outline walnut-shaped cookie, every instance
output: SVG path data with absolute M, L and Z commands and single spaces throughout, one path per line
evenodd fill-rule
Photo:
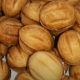
M 7 64 L 8 63 L 3 62 L 5 61 L 0 60 L 0 80 L 9 80 L 10 78 L 10 74 L 11 72 Z
M 19 43 L 22 45 L 20 45 L 23 50 L 26 49 L 27 51 L 27 49 L 31 51 L 29 52 L 33 51 L 32 52 L 34 51 L 45 50 L 51 50 L 53 45 L 54 45 L 54 41 L 52 39 L 51 35 L 46 29 L 39 25 L 35 24 L 33 25 L 27 25 L 21 28 L 19 32 Z M 31 54 L 31 53 L 30 52 L 30 54 Z
M 21 20 L 24 25 L 28 24 L 32 24 L 39 23 L 39 19 L 40 11 L 42 7 L 45 3 L 46 2 L 40 1 L 34 1 L 32 2 L 28 2 L 23 8 L 21 14 Z
M 30 74 L 29 72 L 25 71 L 26 72 L 22 72 L 17 75 L 15 79 L 16 80 L 35 80 Z
M 17 44 L 18 40 L 18 33 L 20 28 L 22 27 L 22 23 L 18 20 L 14 18 L 10 18 L 4 17 L 0 19 L 0 43 L 1 41 L 4 45 L 5 44 L 9 46 Z
M 14 46 L 10 48 L 7 55 L 7 62 L 9 66 L 13 69 L 17 71 L 25 70 L 26 66 L 27 68 L 27 63 L 29 56 L 18 46 Z
M 40 21 L 43 26 L 48 29 L 52 31 L 53 31 L 54 34 L 57 33 L 59 34 L 63 32 L 64 31 L 65 31 L 71 27 L 72 27 L 73 23 L 74 25 L 75 19 L 75 10 L 73 6 L 69 4 L 65 1 L 54 1 L 50 2 L 47 2 L 49 3 L 45 4 L 41 10 L 40 15 Z
M 55 56 L 55 52 L 51 53 L 53 52 L 43 51 L 39 51 L 35 53 L 29 58 L 29 68 L 30 72 L 35 79 L 38 80 L 60 80 L 62 78 L 63 72 L 63 68 L 61 63 L 57 57 Z
M 63 59 L 64 60 L 69 64 L 72 65 L 79 65 L 80 63 L 80 35 L 77 31 L 71 30 L 65 32 L 59 37 L 58 44 L 58 48 L 59 52 Z
M 2 9 L 5 15 L 10 17 L 14 17 L 14 16 L 18 15 L 24 5 L 26 4 L 27 0 L 2 0 Z

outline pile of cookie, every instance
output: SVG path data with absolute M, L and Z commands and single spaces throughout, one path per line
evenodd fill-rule
M 80 0 L 0 0 L 0 80 L 11 80 L 11 70 L 13 70 L 17 72 L 18 74 L 15 78 L 15 80 L 80 80 Z M 4 62 L 4 57 L 7 60 L 5 61 Z

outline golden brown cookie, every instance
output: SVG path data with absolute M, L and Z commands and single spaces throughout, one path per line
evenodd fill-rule
M 0 24 L 0 42 L 2 42 L 4 44 L 8 45 L 8 46 L 17 44 L 18 40 L 18 34 L 19 30 L 22 26 L 22 23 L 18 20 L 14 18 L 10 18 L 4 17 L 2 19 L 1 17 Z
M 2 0 L 2 9 L 4 13 L 6 16 L 13 17 L 19 14 L 23 6 L 26 4 L 27 0 Z
M 58 44 L 58 48 L 59 52 L 62 57 L 68 64 L 72 65 L 76 65 L 80 64 L 80 34 L 77 32 L 73 30 L 71 30 L 64 32 L 59 38 Z
M 18 46 L 14 46 L 10 48 L 7 55 L 7 61 L 10 67 L 14 69 L 15 70 L 19 71 L 23 70 L 27 67 L 27 63 L 29 56 L 26 54 L 28 53 L 26 53 Z
M 40 1 L 36 1 L 38 2 L 34 1 L 32 2 L 28 2 L 23 8 L 21 14 L 21 20 L 24 25 L 29 24 L 34 24 L 39 23 L 39 19 L 40 11 L 42 7 L 45 3 L 46 2 Z
M 35 25 L 27 25 L 20 29 L 20 31 L 19 31 L 19 41 L 20 41 L 20 45 L 22 49 L 25 49 L 25 48 L 27 49 L 28 48 L 28 50 L 30 50 L 30 52 L 32 51 L 33 52 L 33 51 L 39 51 L 39 50 L 51 50 L 52 49 L 52 47 L 54 45 L 54 41 L 52 39 L 51 35 L 50 34 L 45 28 L 42 27 L 43 26 L 37 25 L 36 23 Z M 22 47 L 25 47 L 25 48 Z M 27 48 L 26 47 L 27 47 Z M 30 54 L 31 54 L 31 53 Z
M 62 1 L 54 1 L 50 2 L 47 2 L 49 3 L 45 4 L 41 10 L 40 17 L 40 21 L 43 26 L 48 29 L 52 31 L 53 31 L 54 35 L 56 31 L 56 35 L 58 33 L 59 34 L 64 31 L 70 28 L 70 26 L 71 28 L 75 21 L 75 11 L 74 7 L 67 3 L 68 2 Z

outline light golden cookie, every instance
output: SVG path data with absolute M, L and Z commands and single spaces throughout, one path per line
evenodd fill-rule
M 54 51 L 53 53 L 51 52 L 43 51 L 39 51 L 35 53 L 30 57 L 29 62 L 29 69 L 33 77 L 35 77 L 36 80 L 60 80 L 63 74 L 63 69 L 62 65 L 57 57 L 56 58 Z

